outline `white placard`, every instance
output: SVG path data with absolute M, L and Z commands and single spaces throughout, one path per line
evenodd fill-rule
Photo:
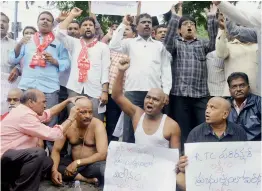
M 261 191 L 261 142 L 225 142 L 223 143 L 193 143 L 185 144 L 185 155 L 188 156 L 188 165 L 186 168 L 186 185 L 187 191 Z
M 20 81 L 20 75 L 16 80 L 16 81 L 12 83 L 8 82 L 8 79 L 9 75 L 10 74 L 1 72 L 1 115 L 2 115 L 7 112 L 8 112 L 8 105 L 6 101 L 8 93 L 10 89 L 17 88 Z
M 128 14 L 132 15 L 136 15 L 137 13 L 137 2 L 135 1 L 96 1 L 91 1 L 91 9 L 92 13 L 96 14 L 115 15 L 119 15 L 124 16 Z
M 105 182 L 104 191 L 176 191 L 176 176 L 175 169 L 179 158 L 179 154 L 178 149 L 170 149 L 158 147 L 153 147 L 129 143 L 111 141 L 109 146 L 106 164 L 105 177 Z
M 113 15 L 117 15 L 124 16 L 128 14 L 135 16 L 137 13 L 137 7 L 138 3 L 135 1 L 92 1 L 91 4 L 91 9 L 92 13 L 97 14 Z M 146 2 L 148 1 L 142 1 L 141 4 L 141 13 L 147 13 L 151 15 L 152 16 L 158 16 L 166 13 L 171 10 L 172 5 L 174 5 L 178 3 L 177 1 L 152 1 Z

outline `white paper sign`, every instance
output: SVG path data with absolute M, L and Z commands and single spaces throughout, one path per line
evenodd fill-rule
M 96 14 L 115 15 L 119 15 L 124 16 L 128 14 L 132 15 L 136 15 L 137 13 L 137 2 L 135 1 L 96 1 L 91 1 L 91 9 L 92 13 Z
M 158 147 L 153 147 L 129 143 L 111 141 L 109 146 L 106 164 L 105 177 L 105 182 L 104 191 L 176 191 L 176 177 L 175 168 L 179 158 L 179 154 L 178 149 L 170 149 Z
M 261 191 L 261 142 L 231 142 L 225 143 L 193 143 L 185 144 L 185 153 L 188 157 L 188 165 L 186 168 L 186 185 L 187 191 Z
M 91 4 L 91 9 L 92 13 L 97 14 L 113 15 L 117 15 L 124 16 L 128 14 L 135 16 L 137 13 L 137 7 L 138 3 L 135 1 L 92 1 Z M 151 15 L 152 16 L 158 16 L 166 13 L 171 10 L 172 5 L 174 5 L 178 3 L 177 1 L 142 1 L 141 4 L 141 13 L 147 13 Z
M 8 105 L 6 101 L 8 93 L 10 89 L 17 88 L 20 81 L 20 77 L 17 78 L 15 82 L 12 83 L 8 82 L 8 80 L 9 74 L 1 72 L 1 115 L 2 115 L 7 112 L 8 112 Z

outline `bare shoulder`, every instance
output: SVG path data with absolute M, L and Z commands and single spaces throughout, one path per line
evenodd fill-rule
M 93 116 L 91 123 L 90 124 L 92 129 L 94 129 L 100 131 L 104 129 L 105 131 L 105 126 L 103 122 L 100 120 L 94 117 Z
M 180 133 L 180 129 L 179 125 L 176 121 L 171 118 L 167 116 L 165 125 L 167 129 L 167 130 L 173 134 L 174 133 Z

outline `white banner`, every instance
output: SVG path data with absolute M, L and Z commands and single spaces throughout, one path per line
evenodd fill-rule
M 92 1 L 91 4 L 91 9 L 92 13 L 96 14 L 113 15 L 117 15 L 124 16 L 128 14 L 135 16 L 137 13 L 137 7 L 138 3 L 135 1 Z M 141 13 L 147 13 L 151 15 L 152 16 L 158 16 L 166 13 L 170 10 L 172 5 L 174 5 L 178 3 L 177 1 L 142 1 L 141 4 Z
M 106 164 L 105 177 L 105 182 L 104 191 L 176 191 L 176 176 L 175 169 L 179 158 L 179 154 L 178 149 L 170 149 L 158 147 L 151 147 L 147 146 L 128 143 L 119 142 L 111 141 L 109 146 Z
M 193 143 L 185 144 L 185 155 L 188 156 L 188 165 L 186 168 L 186 185 L 187 191 L 261 191 L 261 142 L 231 142 L 225 143 Z
M 17 88 L 18 86 L 19 80 L 20 82 L 20 77 L 17 78 L 15 82 L 12 83 L 8 82 L 8 80 L 9 74 L 1 72 L 1 115 L 2 115 L 7 112 L 8 112 L 8 106 L 7 101 L 6 103 L 8 93 L 10 89 Z

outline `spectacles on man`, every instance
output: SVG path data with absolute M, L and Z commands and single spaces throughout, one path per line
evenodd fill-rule
M 195 26 L 195 23 L 191 21 L 185 21 L 181 24 L 184 26 L 186 26 L 190 24 L 190 25 Z
M 242 84 L 238 85 L 234 85 L 230 87 L 230 89 L 235 90 L 239 88 L 239 89 L 243 89 L 247 87 L 247 84 Z

